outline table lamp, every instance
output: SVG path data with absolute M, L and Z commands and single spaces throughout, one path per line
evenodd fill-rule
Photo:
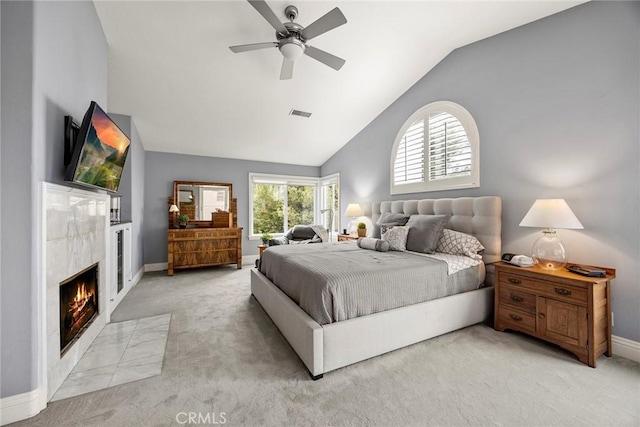
M 175 216 L 178 211 L 179 213 L 179 209 L 177 205 L 173 204 L 172 204 L 169 209 L 169 211 L 172 215 L 172 226 L 175 226 L 176 221 Z
M 347 207 L 344 215 L 347 217 L 351 217 L 352 219 L 349 224 L 348 229 L 349 234 L 356 232 L 357 228 L 357 218 L 364 215 L 363 211 L 359 204 L 355 203 L 350 203 Z
M 564 199 L 538 199 L 534 203 L 519 225 L 526 227 L 533 227 L 544 228 L 543 235 L 534 242 L 532 249 L 532 257 L 541 268 L 555 270 L 563 268 L 567 262 L 565 249 L 560 239 L 556 237 L 556 231 L 553 229 L 582 229 L 584 228 Z

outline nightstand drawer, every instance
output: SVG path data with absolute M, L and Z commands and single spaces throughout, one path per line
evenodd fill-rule
M 549 282 L 541 284 L 539 294 L 556 300 L 575 303 L 586 306 L 588 301 L 588 291 L 584 289 L 565 285 L 561 283 L 555 283 Z
M 523 276 L 507 272 L 501 273 L 499 279 L 500 284 L 504 286 L 515 285 L 519 287 L 536 293 L 542 295 L 562 301 L 578 303 L 586 305 L 588 297 L 588 293 L 586 289 L 566 285 L 562 283 L 556 283 L 549 281 L 544 282 L 536 280 Z
M 530 313 L 535 314 L 536 312 L 536 295 L 531 293 L 524 292 L 512 286 L 505 285 L 501 287 L 499 297 L 499 303 L 509 305 Z
M 498 320 L 503 328 L 508 328 L 536 333 L 536 319 L 535 315 L 507 306 L 500 304 L 498 313 Z

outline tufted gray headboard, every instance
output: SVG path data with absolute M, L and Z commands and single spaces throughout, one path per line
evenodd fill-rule
M 483 260 L 487 266 L 487 284 L 493 284 L 493 266 L 488 265 L 500 260 L 501 254 L 501 224 L 502 202 L 500 197 L 494 196 L 485 196 L 481 197 L 472 197 L 394 201 L 374 202 L 372 206 L 372 220 L 374 224 L 373 236 L 379 237 L 379 226 L 375 225 L 382 213 L 386 212 L 411 214 L 428 214 L 445 215 L 450 217 L 444 228 L 446 228 L 466 233 L 475 236 L 485 248 Z

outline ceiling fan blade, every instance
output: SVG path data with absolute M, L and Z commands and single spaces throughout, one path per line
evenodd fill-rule
M 336 70 L 340 70 L 346 61 L 344 59 L 340 58 L 320 49 L 307 45 L 305 49 L 304 54 L 311 57 L 324 64 Z
M 280 79 L 280 80 L 284 80 L 291 79 L 293 75 L 293 71 L 294 61 L 290 60 L 286 58 L 283 58 L 283 62 L 281 70 Z
M 269 48 L 278 46 L 278 42 L 267 42 L 263 43 L 247 44 L 243 45 L 231 46 L 228 48 L 235 53 L 239 53 L 243 52 L 256 50 Z
M 345 17 L 342 13 L 339 8 L 336 7 L 302 30 L 302 36 L 305 40 L 309 40 L 342 25 L 348 23 Z
M 283 24 L 278 18 L 273 11 L 264 0 L 248 0 L 251 5 L 266 19 L 277 32 L 285 34 L 289 33 Z

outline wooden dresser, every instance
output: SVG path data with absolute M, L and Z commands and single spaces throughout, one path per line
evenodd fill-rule
M 192 268 L 219 265 L 236 264 L 238 269 L 242 268 L 242 227 L 234 228 L 202 228 L 168 229 L 168 275 L 172 276 L 175 269 Z
M 611 318 L 610 281 L 615 278 L 615 269 L 601 268 L 608 273 L 605 278 L 586 277 L 563 270 L 545 270 L 538 267 L 523 268 L 500 262 L 495 265 L 495 308 L 494 329 L 501 331 L 510 329 L 526 333 L 557 345 L 575 354 L 581 362 L 595 368 L 597 358 L 603 354 L 611 357 Z
M 237 218 L 237 199 L 233 198 L 232 183 L 216 183 L 196 181 L 174 181 L 174 195 L 168 198 L 168 226 L 167 238 L 168 248 L 168 275 L 173 277 L 175 269 L 183 269 L 232 264 L 236 264 L 238 270 L 242 268 L 242 227 L 238 227 Z M 179 200 L 179 213 L 187 216 L 189 220 L 186 228 L 178 228 L 176 212 L 171 212 L 169 207 L 174 205 Z M 182 201 L 181 197 L 185 198 L 189 202 Z

